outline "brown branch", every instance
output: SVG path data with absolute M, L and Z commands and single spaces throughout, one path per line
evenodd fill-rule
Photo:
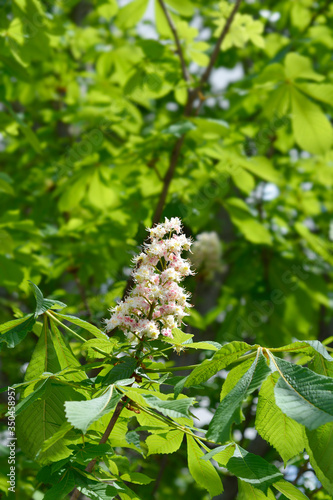
M 240 6 L 241 0 L 236 0 L 234 7 L 228 18 L 224 27 L 216 43 L 208 65 L 200 80 L 199 84 L 197 88 L 189 92 L 186 106 L 184 112 L 184 116 L 190 116 L 193 108 L 194 101 L 201 88 L 207 81 L 215 63 L 223 41 L 228 32 L 234 18 Z M 185 135 L 182 135 L 176 142 L 172 151 L 168 170 L 164 178 L 163 187 L 152 221 L 153 225 L 159 223 L 163 210 L 164 204 L 166 200 L 170 184 L 172 180 L 184 140 Z M 164 0 L 158 0 L 165 14 L 176 41 L 179 52 L 183 73 L 186 68 L 177 32 L 170 16 L 163 1 Z
M 190 116 L 193 108 L 193 104 L 198 95 L 199 92 L 208 80 L 210 76 L 212 70 L 217 59 L 221 46 L 227 34 L 237 12 L 240 6 L 241 0 L 236 0 L 234 7 L 226 21 L 225 25 L 216 43 L 212 53 L 207 67 L 200 79 L 198 86 L 189 93 L 189 98 L 185 110 L 185 116 Z M 199 103 L 199 109 L 201 106 L 202 102 Z
M 179 137 L 174 146 L 171 155 L 168 170 L 164 178 L 163 184 L 163 188 L 159 198 L 158 203 L 156 207 L 152 222 L 153 225 L 157 224 L 160 220 L 162 214 L 165 201 L 168 193 L 169 187 L 173 177 L 178 160 L 182 146 L 184 141 L 185 136 L 184 134 L 180 137 Z
M 99 443 L 104 445 L 109 437 L 119 417 L 122 410 L 126 404 L 127 400 L 118 403 L 110 421 Z M 97 457 L 89 462 L 85 470 L 86 472 L 91 473 L 97 461 Z M 76 488 L 75 488 L 69 500 L 77 500 L 80 496 L 81 492 Z
M 207 67 L 200 80 L 200 88 L 206 83 L 210 75 L 219 53 L 222 44 L 227 34 L 235 16 L 240 6 L 241 0 L 236 0 L 234 7 L 230 14 L 229 18 L 226 21 L 226 23 L 217 41 L 213 51 L 211 55 L 209 63 Z
M 168 23 L 173 35 L 177 48 L 178 55 L 180 59 L 181 66 L 183 77 L 185 81 L 189 81 L 189 74 L 186 65 L 178 34 L 176 28 L 172 19 L 163 0 L 158 0 L 161 7 L 164 13 Z

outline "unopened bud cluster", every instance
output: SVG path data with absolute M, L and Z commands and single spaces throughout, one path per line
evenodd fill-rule
M 189 295 L 178 283 L 186 276 L 193 274 L 189 262 L 181 257 L 182 250 L 190 250 L 191 240 L 182 233 L 180 218 L 165 218 L 165 222 L 149 229 L 149 242 L 144 245 L 144 251 L 134 258 L 136 268 L 133 274 L 135 285 L 128 297 L 111 310 L 112 314 L 110 319 L 106 321 L 107 331 L 119 327 L 133 344 L 145 339 L 156 339 L 160 336 L 172 337 L 172 329 L 180 326 L 184 317 L 188 315 L 185 309 L 192 306 L 188 303 Z
M 202 273 L 207 280 L 213 279 L 215 272 L 221 270 L 222 266 L 221 260 L 222 256 L 222 252 L 221 243 L 218 234 L 215 232 L 203 232 L 198 234 L 195 241 L 192 246 L 192 252 L 191 261 L 200 274 Z

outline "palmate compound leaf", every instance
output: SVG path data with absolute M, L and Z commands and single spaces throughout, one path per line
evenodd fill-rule
M 217 442 L 223 443 L 229 439 L 231 426 L 237 416 L 237 413 L 241 404 L 244 399 L 261 385 L 271 371 L 267 364 L 266 359 L 262 352 L 262 348 L 259 348 L 255 359 L 251 366 L 234 387 L 224 398 L 219 405 L 208 428 L 207 438 Z
M 63 439 L 58 440 L 46 450 L 41 452 L 44 442 L 56 433 L 65 421 L 64 402 L 70 400 L 78 400 L 83 398 L 82 394 L 71 387 L 52 383 L 51 389 L 43 395 L 43 399 L 36 400 L 18 415 L 16 422 L 16 432 L 19 446 L 29 458 L 36 459 L 41 463 L 46 463 L 50 460 L 60 460 L 69 456 L 72 452 L 66 445 Z M 44 372 L 57 373 L 69 366 L 75 367 L 80 365 L 55 326 L 51 324 L 53 330 L 49 330 L 45 316 L 42 331 L 34 351 L 25 376 L 25 381 L 38 379 Z M 67 376 L 73 381 L 80 381 L 87 376 L 80 371 Z M 35 384 L 33 383 L 24 390 L 24 398 L 33 393 Z
M 189 470 L 192 476 L 197 483 L 208 491 L 212 497 L 220 494 L 223 490 L 223 486 L 220 478 L 214 466 L 208 461 L 201 460 L 201 457 L 205 454 L 197 443 L 195 439 L 187 434 L 187 446 L 188 464 Z
M 233 362 L 237 360 L 241 355 L 249 351 L 253 347 L 244 342 L 235 341 L 225 345 L 219 350 L 214 355 L 210 360 L 205 360 L 191 372 L 185 383 L 185 387 L 189 387 L 193 385 L 196 385 L 207 380 L 221 370 L 225 368 Z
M 273 465 L 269 463 L 261 457 L 257 455 L 248 452 L 238 445 L 236 444 L 233 456 L 231 457 L 226 466 L 229 471 L 241 480 L 251 484 L 262 491 L 266 494 L 269 486 L 278 480 L 283 478 L 283 474 Z
M 87 375 L 80 369 L 80 364 L 75 357 L 70 346 L 61 334 L 52 320 L 50 323 L 50 331 L 47 325 L 47 318 L 44 316 L 42 331 L 32 356 L 25 375 L 25 382 L 34 380 L 40 378 L 45 371 L 53 374 L 58 373 L 67 368 L 71 368 L 71 373 L 60 376 L 70 382 L 79 382 L 87 379 Z M 28 386 L 24 391 L 25 398 L 32 390 L 32 387 Z M 77 368 L 77 371 L 73 371 Z
M 278 358 L 272 357 L 273 361 L 280 375 L 280 378 L 275 386 L 274 390 L 276 403 L 283 413 L 309 429 L 313 430 L 328 422 L 333 422 L 333 379 L 322 375 L 317 374 L 308 369 Z
M 110 385 L 101 396 L 90 400 L 82 401 L 69 401 L 65 402 L 65 411 L 67 420 L 76 428 L 80 429 L 85 434 L 90 425 L 94 422 L 98 420 L 103 416 L 113 410 L 122 397 L 122 395 L 117 392 L 114 385 Z
M 260 436 L 268 442 L 275 448 L 282 458 L 285 464 L 290 459 L 302 452 L 306 445 L 305 431 L 304 427 L 283 413 L 281 409 L 276 405 L 274 395 L 274 389 L 277 378 L 271 375 L 263 383 L 259 395 L 256 415 L 255 426 Z

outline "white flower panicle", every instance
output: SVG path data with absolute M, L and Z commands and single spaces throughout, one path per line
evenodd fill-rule
M 207 280 L 213 279 L 215 272 L 221 270 L 222 266 L 221 257 L 222 259 L 222 249 L 220 240 L 218 234 L 215 232 L 203 232 L 198 234 L 195 241 L 192 246 L 192 255 L 191 260 L 196 269 L 205 276 Z
M 185 309 L 192 306 L 188 301 L 190 295 L 179 284 L 184 277 L 193 274 L 189 262 L 181 257 L 182 250 L 190 250 L 191 240 L 182 234 L 181 221 L 176 217 L 169 219 L 165 218 L 165 222 L 149 229 L 149 243 L 144 245 L 144 251 L 134 258 L 136 268 L 133 273 L 135 285 L 126 299 L 110 310 L 112 314 L 110 319 L 106 321 L 106 329 L 109 331 L 117 327 L 121 329 L 132 343 L 136 343 L 144 339 L 156 339 L 160 337 L 172 337 L 172 329 L 180 326 L 184 317 L 188 315 Z

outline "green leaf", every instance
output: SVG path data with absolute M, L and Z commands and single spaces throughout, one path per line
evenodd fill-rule
M 44 297 L 40 289 L 33 282 L 29 281 L 29 283 L 33 291 L 36 301 L 35 318 L 50 309 L 60 309 L 66 307 L 66 304 L 63 303 L 57 300 L 49 299 L 44 299 Z
M 119 10 L 118 14 L 115 21 L 117 26 L 121 29 L 127 29 L 132 27 L 136 25 L 140 20 L 143 16 L 147 8 L 148 0 L 134 0 Z
M 192 341 L 193 334 L 187 334 L 175 327 L 172 331 L 173 336 L 172 338 L 166 337 L 164 341 L 173 345 L 184 345 L 188 346 Z
M 253 485 L 262 491 L 266 494 L 269 486 L 277 481 L 277 479 L 283 478 L 283 474 L 273 465 L 269 463 L 261 457 L 248 452 L 236 444 L 233 457 L 229 460 L 226 466 L 229 471 L 230 472 L 240 479 Z
M 150 58 L 151 59 L 155 59 L 159 60 L 162 56 L 165 50 L 165 46 L 163 45 L 159 42 L 153 39 L 140 39 L 142 40 L 138 40 L 138 44 L 141 48 L 146 56 Z
M 289 460 L 303 451 L 306 445 L 306 441 L 304 431 L 304 427 L 299 424 L 294 420 L 285 415 L 275 403 L 274 393 L 275 381 L 273 376 L 269 376 L 263 383 L 259 395 L 256 415 L 255 426 L 261 437 L 268 442 L 275 448 L 282 458 L 285 464 Z
M 24 277 L 22 266 L 12 258 L 6 256 L 0 255 L 0 273 L 2 286 L 4 286 L 8 289 L 14 288 L 16 291 L 19 284 L 23 281 Z
M 154 479 L 147 476 L 147 475 L 137 472 L 130 472 L 123 474 L 120 476 L 123 481 L 130 482 L 136 484 L 150 484 Z
M 37 153 L 41 153 L 41 147 L 37 136 L 34 132 L 20 117 L 17 113 L 15 113 L 10 103 L 5 100 L 4 102 L 10 114 L 18 124 L 22 132 L 30 144 Z
M 327 244 L 324 240 L 319 237 L 311 232 L 307 227 L 297 221 L 294 226 L 299 235 L 303 237 L 308 244 L 311 249 L 319 255 L 325 260 L 333 265 L 333 258 L 329 251 Z
M 33 314 L 14 320 L 10 321 L 1 325 L 0 330 L 1 333 L 0 338 L 0 347 L 2 343 L 6 343 L 9 348 L 13 348 L 21 342 L 32 329 L 36 320 Z
M 195 439 L 187 434 L 186 436 L 187 440 L 188 467 L 191 474 L 194 479 L 198 484 L 209 492 L 212 497 L 216 496 L 223 492 L 223 486 L 220 478 L 216 470 L 209 461 L 200 460 L 204 453 L 197 443 Z
M 194 12 L 195 7 L 191 1 L 189 0 L 182 0 L 182 3 L 177 0 L 166 0 L 167 5 L 171 6 L 172 10 L 173 9 L 180 14 L 186 17 L 192 16 Z
M 258 177 L 266 181 L 275 183 L 279 185 L 282 181 L 282 177 L 280 172 L 273 167 L 272 162 L 268 158 L 264 157 L 257 156 L 254 158 L 250 158 L 241 161 L 241 166 L 245 169 L 256 175 Z M 235 175 L 237 175 L 237 166 L 235 170 Z
M 200 342 L 194 342 L 186 344 L 186 348 L 196 349 L 207 350 L 218 351 L 221 347 L 221 345 L 215 342 L 211 341 L 202 341 Z
M 78 489 L 81 493 L 87 497 L 92 500 L 111 500 L 121 493 L 119 492 L 125 490 L 119 484 L 118 488 L 109 484 L 105 484 L 101 482 L 97 483 L 93 483 L 92 481 L 86 480 L 82 480 L 83 478 L 78 482 Z
M 108 443 L 101 443 L 97 444 L 91 443 L 86 443 L 83 445 L 79 445 L 80 447 L 79 451 L 76 452 L 76 459 L 79 463 L 84 464 L 89 462 L 95 458 L 100 457 L 106 455 L 112 455 L 113 451 L 111 447 Z
M 297 86 L 298 89 L 312 97 L 327 104 L 332 105 L 333 101 L 333 84 L 328 84 L 322 83 L 324 84 L 306 83 L 298 83 Z
M 290 52 L 285 59 L 285 69 L 286 77 L 291 80 L 294 80 L 298 78 L 307 79 L 318 81 L 322 81 L 325 77 L 319 74 L 314 72 L 312 68 L 312 61 L 308 58 L 301 55 L 295 52 Z
M 281 352 L 299 352 L 311 354 L 318 353 L 328 361 L 333 363 L 333 358 L 329 354 L 325 347 L 320 341 L 316 340 L 305 340 L 301 341 L 297 341 L 293 343 L 286 346 L 281 347 Z
M 200 366 L 196 367 L 189 375 L 185 383 L 185 387 L 189 387 L 192 385 L 196 385 L 207 380 L 221 370 L 225 368 L 251 349 L 251 346 L 244 342 L 235 341 L 225 345 L 218 351 L 214 355 L 210 360 L 203 361 Z
M 189 412 L 188 414 L 189 407 L 193 405 L 194 398 L 186 398 L 174 400 L 162 400 L 153 395 L 146 394 L 148 395 L 142 395 L 150 407 L 154 408 L 161 412 L 164 415 L 173 418 L 189 417 Z
M 333 422 L 321 426 L 314 430 L 310 430 L 306 429 L 308 444 L 306 447 L 307 452 L 310 458 L 310 462 L 315 471 L 318 478 L 328 492 L 333 491 Z
M 15 192 L 12 186 L 4 179 L 0 177 L 0 192 L 3 192 L 10 195 L 15 195 Z
M 293 130 L 297 144 L 306 151 L 315 154 L 323 154 L 329 150 L 333 143 L 333 134 L 331 124 L 325 115 L 319 107 L 304 96 L 294 88 L 291 87 L 292 119 Z
M 127 379 L 131 377 L 137 365 L 137 360 L 129 356 L 119 359 L 119 363 L 114 366 L 103 378 L 103 385 L 112 384 L 121 380 Z
M 42 152 L 40 144 L 37 136 L 30 127 L 26 124 L 20 124 L 20 126 L 21 130 L 28 141 L 35 151 L 35 152 L 40 154 Z
M 42 398 L 46 392 L 50 389 L 50 379 L 48 378 L 36 384 L 37 388 L 26 397 L 19 402 L 16 406 L 15 408 L 15 412 L 16 416 L 17 416 L 35 401 Z
M 82 319 L 75 316 L 56 313 L 56 317 L 67 321 L 74 324 L 91 333 L 97 338 L 105 339 L 109 337 L 106 337 L 108 336 L 95 326 Z
M 49 438 L 45 441 L 44 442 L 41 448 L 41 452 L 43 452 L 47 450 L 60 439 L 64 437 L 72 428 L 72 425 L 66 421 L 60 426 L 60 427 L 58 431 L 56 432 Z
M 67 420 L 76 428 L 80 429 L 85 434 L 92 423 L 100 419 L 100 418 L 113 410 L 122 397 L 115 389 L 112 384 L 101 396 L 90 400 L 82 401 L 69 401 L 65 402 L 65 411 Z
M 274 363 L 281 377 L 278 381 L 274 390 L 276 403 L 283 413 L 311 430 L 315 429 L 324 424 L 333 421 L 333 379 L 322 375 L 317 374 L 308 369 L 274 357 Z
M 183 440 L 184 434 L 181 430 L 173 430 L 169 431 L 166 429 L 160 433 L 156 434 L 155 433 L 147 437 L 146 442 L 148 449 L 148 455 L 159 454 L 169 454 L 173 453 L 179 449 Z
M 232 450 L 232 454 L 233 454 L 234 448 L 233 449 L 234 445 L 233 443 L 228 443 L 228 444 L 220 446 L 217 447 L 212 450 L 204 455 L 202 458 L 202 460 L 209 460 L 213 458 L 217 461 L 215 457 L 216 457 L 216 455 L 220 454 L 226 450 L 230 448 Z
M 108 0 L 104 3 L 103 3 L 97 7 L 97 11 L 99 15 L 100 15 L 109 21 L 118 11 L 118 7 L 117 2 L 116 0 Z
M 71 492 L 75 486 L 75 478 L 73 472 L 69 470 L 67 470 L 61 479 L 61 481 L 53 486 L 48 490 L 43 498 L 46 500 L 61 500 Z
M 69 456 L 71 452 L 65 444 L 63 439 L 58 440 L 44 452 L 40 452 L 44 442 L 56 433 L 65 421 L 64 401 L 82 399 L 82 395 L 71 387 L 62 385 L 51 381 L 51 388 L 42 400 L 36 400 L 18 415 L 16 423 L 17 439 L 22 450 L 29 458 L 36 459 L 41 463 L 45 463 L 51 460 L 60 460 Z M 45 372 L 57 373 L 65 368 L 79 365 L 69 348 L 56 330 L 50 331 L 47 326 L 47 319 L 44 318 L 43 328 L 25 375 L 25 381 L 38 379 Z M 76 373 L 67 376 L 72 380 L 81 380 L 87 376 L 83 373 Z M 32 383 L 23 393 L 26 398 L 33 392 L 34 384 Z
M 261 223 L 252 216 L 246 203 L 242 199 L 230 197 L 224 203 L 227 210 L 233 223 L 241 232 L 248 241 L 258 244 L 272 245 L 272 237 L 268 229 Z
M 226 378 L 223 383 L 220 395 L 220 401 L 234 388 L 239 381 L 249 369 L 253 362 L 254 356 L 247 359 L 233 367 L 228 373 Z
M 244 482 L 245 481 L 238 480 L 239 490 L 237 500 L 275 500 L 275 496 L 270 489 L 268 487 L 267 494 L 265 494 L 260 490 L 252 485 L 252 484 Z
M 220 442 L 222 443 L 229 440 L 230 430 L 232 424 L 236 418 L 237 413 L 241 404 L 244 399 L 261 385 L 271 371 L 267 364 L 266 359 L 262 352 L 261 348 L 259 348 L 255 360 L 249 369 L 241 378 L 235 386 L 224 398 L 219 405 L 208 428 L 207 438 L 216 442 Z
M 283 479 L 274 483 L 274 487 L 280 492 L 285 495 L 288 499 L 293 500 L 309 500 L 307 496 L 298 489 L 297 487 Z
M 85 342 L 82 346 L 82 350 L 87 350 L 87 357 L 91 359 L 92 358 L 100 358 L 102 355 L 93 348 L 98 348 L 108 353 L 112 353 L 118 341 L 114 338 L 107 338 L 105 335 L 104 338 L 97 338 L 91 339 Z
M 125 438 L 128 444 L 134 444 L 139 450 L 141 449 L 140 440 L 140 435 L 135 431 L 130 431 L 126 433 Z
M 250 194 L 253 189 L 254 189 L 255 185 L 255 180 L 253 176 L 254 175 L 249 174 L 246 170 L 240 167 L 239 167 L 236 172 L 231 171 L 231 174 L 233 181 L 238 188 L 239 189 L 246 194 Z
M 8 72 L 9 73 L 14 76 L 20 80 L 27 82 L 31 82 L 31 78 L 29 74 L 24 67 L 19 64 L 15 59 L 6 57 L 5 56 L 1 54 L 0 56 L 0 60 L 3 64 L 4 62 L 4 67 Z

